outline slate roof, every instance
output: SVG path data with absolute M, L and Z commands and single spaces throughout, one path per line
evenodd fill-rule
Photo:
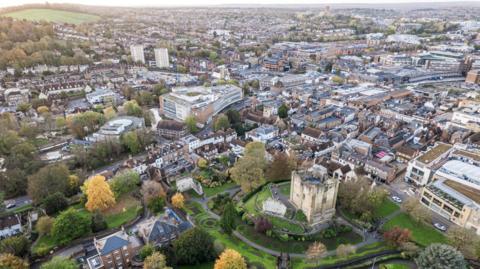
M 115 235 L 106 239 L 105 243 L 102 249 L 100 249 L 100 255 L 103 256 L 108 254 L 123 247 L 128 245 L 129 244 L 128 240 L 126 240 L 116 235 Z

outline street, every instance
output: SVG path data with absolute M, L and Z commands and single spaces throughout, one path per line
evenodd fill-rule
M 4 201 L 4 203 L 6 207 L 10 204 L 14 204 L 14 206 L 10 208 L 7 208 L 7 211 L 14 211 L 19 208 L 23 206 L 28 205 L 32 203 L 32 201 L 29 197 L 25 195 L 26 196 L 22 196 L 7 200 Z

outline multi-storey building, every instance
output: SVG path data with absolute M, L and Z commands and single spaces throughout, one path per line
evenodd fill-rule
M 140 62 L 144 64 L 145 64 L 144 48 L 143 45 L 131 45 L 130 48 L 131 56 L 133 61 L 136 62 Z
M 87 260 L 90 269 L 117 269 L 130 268 L 132 262 L 132 258 L 137 254 L 138 250 L 141 246 L 140 240 L 135 236 L 129 235 L 124 229 L 100 239 L 94 238 L 94 245 L 98 254 L 91 256 Z
M 194 116 L 199 123 L 204 124 L 210 122 L 215 115 L 228 106 L 243 99 L 243 92 L 241 88 L 234 85 L 219 85 L 221 86 L 206 87 L 202 86 L 194 87 L 186 87 L 174 88 L 171 93 L 160 96 L 160 112 L 167 117 L 179 121 L 183 121 L 189 116 Z
M 155 48 L 154 51 L 155 60 L 156 64 L 156 67 L 163 68 L 165 68 L 169 67 L 169 60 L 168 49 L 166 48 Z
M 447 219 L 460 226 L 473 229 L 478 234 L 480 234 L 480 194 L 480 167 L 470 162 L 466 159 L 452 159 L 447 162 L 436 171 L 433 177 L 433 182 L 423 188 L 421 198 L 421 203 Z
M 423 186 L 429 183 L 436 169 L 442 165 L 445 161 L 453 146 L 443 143 L 437 143 L 434 147 L 412 160 L 408 163 L 407 170 L 405 176 L 405 180 L 413 183 L 420 186 Z

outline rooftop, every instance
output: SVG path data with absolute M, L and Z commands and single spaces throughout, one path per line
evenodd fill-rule
M 417 158 L 417 161 L 421 162 L 425 164 L 428 164 L 435 160 L 439 157 L 446 152 L 451 149 L 452 146 L 447 144 L 441 143 L 440 143 L 422 155 Z

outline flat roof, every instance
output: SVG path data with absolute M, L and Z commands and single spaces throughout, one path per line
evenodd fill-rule
M 446 144 L 440 143 L 422 155 L 417 158 L 417 161 L 419 161 L 425 164 L 428 164 L 435 160 L 440 156 L 449 150 L 453 146 Z

